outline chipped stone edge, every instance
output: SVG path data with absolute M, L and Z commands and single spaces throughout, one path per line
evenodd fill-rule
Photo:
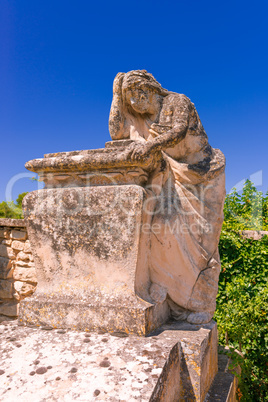
M 19 227 L 26 228 L 26 223 L 24 219 L 16 219 L 4 218 L 0 218 L 0 227 Z

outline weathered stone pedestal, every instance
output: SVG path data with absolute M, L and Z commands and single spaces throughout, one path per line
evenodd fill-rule
M 42 176 L 47 188 L 27 194 L 24 201 L 25 218 L 37 273 L 38 287 L 34 296 L 23 301 L 20 310 L 20 321 L 25 324 L 46 325 L 51 327 L 90 330 L 103 329 L 111 332 L 116 331 L 146 335 L 166 321 L 169 316 L 169 308 L 166 301 L 155 303 L 143 300 L 137 296 L 140 279 L 144 274 L 147 261 L 146 250 L 148 238 L 143 229 L 153 209 L 149 194 L 141 185 L 147 177 L 147 171 L 152 164 L 150 160 L 138 165 L 129 163 L 124 156 L 124 148 L 120 151 L 120 142 L 116 149 L 111 142 L 106 149 L 47 155 L 44 159 L 28 162 L 27 167 L 38 172 Z
M 20 310 L 20 321 L 28 324 L 45 325 L 53 327 L 89 330 L 101 329 L 146 335 L 166 321 L 170 312 L 166 302 L 154 305 L 138 298 L 135 294 L 135 278 L 137 267 L 141 233 L 143 204 L 147 194 L 141 187 L 134 185 L 121 186 L 46 189 L 30 193 L 26 201 L 28 231 L 37 270 L 38 288 L 34 296 L 23 301 Z

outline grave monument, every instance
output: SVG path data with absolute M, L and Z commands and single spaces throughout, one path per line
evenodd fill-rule
M 194 105 L 186 96 L 165 90 L 145 69 L 118 74 L 114 80 L 113 97 L 109 121 L 109 127 L 112 140 L 106 144 L 104 149 L 46 154 L 43 159 L 36 159 L 26 163 L 27 169 L 36 172 L 45 183 L 45 188 L 28 194 L 24 201 L 24 212 L 37 271 L 38 287 L 34 296 L 25 301 L 23 319 L 33 321 L 48 322 L 52 325 L 91 329 L 103 327 L 109 330 L 122 330 L 132 333 L 147 334 L 167 320 L 170 314 L 177 320 L 185 320 L 193 324 L 201 324 L 209 322 L 214 314 L 220 265 L 218 244 L 223 216 L 223 207 L 225 192 L 225 160 L 223 154 L 209 145 L 207 136 Z
M 217 371 L 217 325 L 211 320 L 215 310 L 220 268 L 218 244 L 223 218 L 223 206 L 225 194 L 225 159 L 220 150 L 211 148 L 194 104 L 184 95 L 166 90 L 145 69 L 116 74 L 113 87 L 113 97 L 109 121 L 109 129 L 112 140 L 102 149 L 52 153 L 26 163 L 26 168 L 38 174 L 46 188 L 28 194 L 22 203 L 37 274 L 38 285 L 35 294 L 21 303 L 19 320 L 23 324 L 90 331 L 95 330 L 137 335 L 148 335 L 173 318 L 173 329 L 183 330 L 181 343 L 187 367 L 184 371 L 184 389 L 190 374 L 191 391 L 184 390 L 184 395 L 195 395 L 196 400 L 203 400 Z M 179 382 L 172 383 L 173 391 L 178 395 Z M 165 386 L 170 382 L 166 377 Z

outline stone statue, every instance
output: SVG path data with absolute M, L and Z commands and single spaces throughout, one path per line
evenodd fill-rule
M 113 140 L 134 140 L 125 148 L 126 158 L 139 162 L 152 155 L 157 162 L 148 179 L 147 186 L 153 193 L 156 200 L 154 209 L 150 219 L 149 263 L 144 265 L 143 282 L 135 288 L 138 295 L 149 302 L 158 302 L 167 298 L 173 317 L 179 320 L 186 320 L 194 325 L 209 322 L 212 318 L 215 310 L 220 264 L 218 245 L 223 218 L 223 206 L 225 195 L 225 159 L 221 151 L 210 146 L 204 129 L 194 105 L 186 96 L 165 90 L 146 70 L 137 70 L 126 73 L 118 73 L 114 81 L 112 103 L 109 121 L 110 134 Z
M 26 168 L 37 173 L 45 184 L 44 188 L 27 194 L 23 203 L 25 220 L 36 269 L 38 285 L 34 295 L 22 301 L 20 308 L 20 321 L 26 324 L 89 330 L 121 331 L 146 336 L 167 321 L 171 315 L 178 320 L 186 320 L 192 324 L 203 324 L 210 321 L 214 313 L 220 267 L 218 244 L 223 217 L 223 205 L 225 193 L 224 156 L 220 151 L 211 148 L 195 107 L 186 96 L 168 91 L 157 82 L 152 75 L 143 70 L 117 74 L 115 79 L 109 125 L 112 139 L 102 149 L 50 153 L 26 163 Z

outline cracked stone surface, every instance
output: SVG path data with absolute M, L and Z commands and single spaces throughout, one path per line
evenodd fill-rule
M 107 333 L 100 334 L 60 330 L 56 329 L 51 330 L 18 326 L 15 321 L 0 323 L 1 356 L 0 365 L 1 382 L 0 391 L 0 401 L 7 402 L 17 400 L 21 402 L 42 401 L 93 401 L 97 400 L 108 401 L 148 401 L 157 381 L 170 350 L 172 339 L 168 341 L 164 337 L 162 341 L 157 337 L 144 338 L 130 337 L 120 333 L 112 335 Z
M 209 377 L 211 383 L 216 373 L 214 366 L 217 361 L 217 351 L 215 356 L 215 342 L 216 326 L 213 322 L 202 327 L 183 323 L 175 323 L 166 325 L 149 337 L 140 337 L 120 332 L 110 334 L 103 331 L 95 332 L 83 332 L 45 327 L 27 327 L 19 325 L 17 321 L 3 321 L 0 325 L 0 398 L 1 402 L 13 402 L 78 401 L 165 401 L 187 400 L 195 395 L 197 401 L 203 400 L 202 389 L 209 388 L 210 384 L 206 383 Z

